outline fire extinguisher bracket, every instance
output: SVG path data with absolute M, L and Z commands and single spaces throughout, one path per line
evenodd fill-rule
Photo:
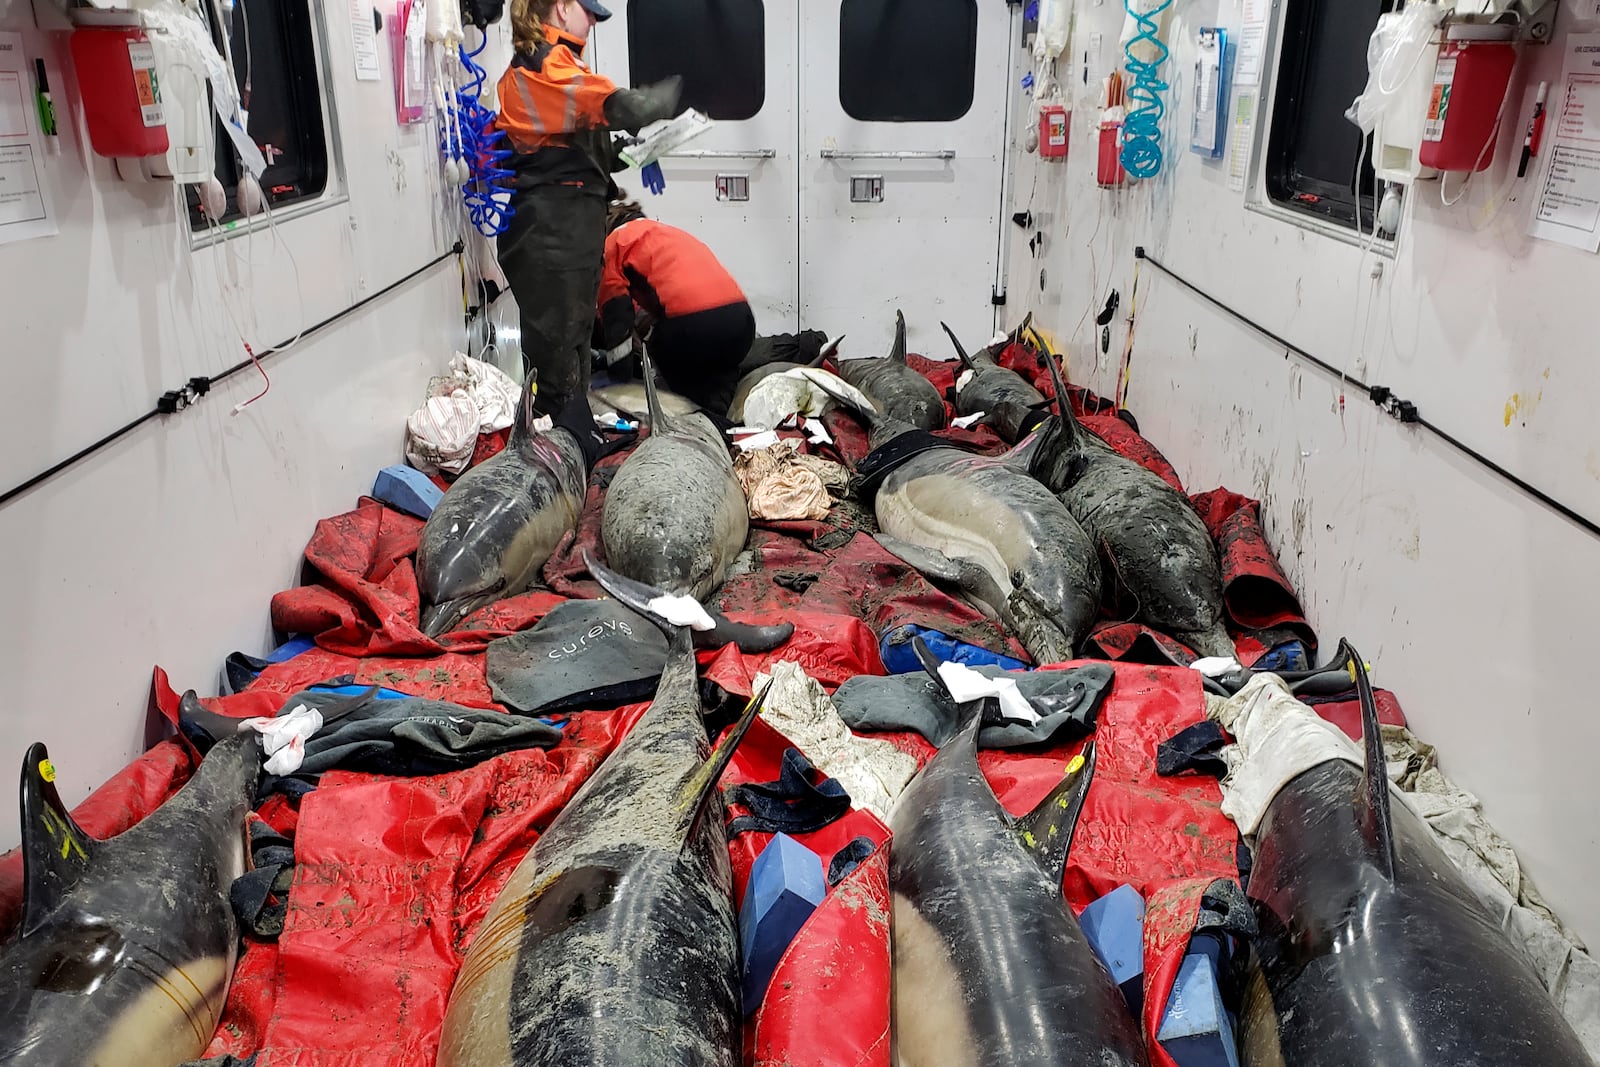
M 1529 44 L 1547 44 L 1553 39 L 1555 22 L 1559 7 L 1559 0 L 1488 0 L 1485 11 L 1473 14 L 1461 14 L 1453 11 L 1446 16 L 1447 39 L 1464 41 L 1473 40 L 1498 40 Z M 1498 35 L 1467 36 L 1474 29 Z

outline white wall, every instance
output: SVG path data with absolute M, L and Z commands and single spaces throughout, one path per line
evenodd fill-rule
M 1194 491 L 1222 485 L 1262 498 L 1268 533 L 1329 652 L 1346 635 L 1376 667 L 1376 682 L 1397 691 L 1418 734 L 1439 745 L 1445 771 L 1477 795 L 1556 910 L 1592 943 L 1600 943 L 1600 833 L 1593 818 L 1600 733 L 1590 666 L 1599 632 L 1600 542 L 1427 435 L 1402 428 L 1356 394 L 1339 416 L 1336 387 L 1146 266 L 1139 274 L 1137 341 L 1129 406 Z M 1504 161 L 1521 141 L 1537 80 L 1559 78 L 1560 48 L 1536 50 L 1514 88 L 1498 163 L 1453 210 L 1440 206 L 1438 184 L 1421 185 L 1393 261 L 1244 208 L 1243 194 L 1229 191 L 1224 166 L 1187 152 L 1196 26 L 1240 26 L 1232 0 L 1190 0 L 1176 6 L 1167 165 L 1156 181 L 1111 194 L 1094 184 L 1095 86 L 1119 56 L 1121 6 L 1080 0 L 1075 42 L 1059 70 L 1076 98 L 1070 159 L 1062 166 L 1021 155 L 1013 210 L 1032 208 L 1048 241 L 1036 260 L 1019 233 L 1013 247 L 1008 324 L 1030 309 L 1071 348 L 1073 378 L 1108 396 L 1114 391 L 1138 243 L 1177 271 L 1297 345 L 1418 403 L 1427 418 L 1584 514 L 1600 519 L 1600 446 L 1592 409 L 1600 387 L 1591 320 L 1600 259 L 1524 237 L 1527 202 L 1502 203 Z M 1123 298 L 1108 357 L 1096 357 L 1093 318 L 1113 285 Z M 1092 32 L 1105 34 L 1085 87 L 1080 62 Z M 1557 38 L 1573 25 L 1564 12 Z
M 235 376 L 185 414 L 148 423 L 95 457 L 0 509 L 1 674 L 6 680 L 0 748 L 0 849 L 19 839 L 13 777 L 29 742 L 49 744 L 65 799 L 75 803 L 142 749 L 152 665 L 165 666 L 177 687 L 214 693 L 223 656 L 236 648 L 259 653 L 271 644 L 268 598 L 299 579 L 301 554 L 316 519 L 348 509 L 384 464 L 400 461 L 404 419 L 463 339 L 460 275 L 453 260 L 269 362 L 271 393 L 235 418 L 229 408 L 260 390 L 254 371 Z M 277 227 L 299 268 L 298 286 L 289 258 L 266 232 L 193 254 L 172 190 L 122 184 L 106 161 L 89 155 L 67 116 L 76 113 L 70 76 L 52 77 L 65 143 L 48 170 L 62 224 L 60 236 L 0 247 L 0 316 L 7 418 L 0 425 L 0 490 L 8 488 L 149 409 L 159 393 L 243 359 L 242 346 L 222 302 L 225 286 L 247 340 L 263 349 L 385 287 L 450 247 L 455 238 L 442 220 L 431 128 L 397 126 L 387 46 L 380 82 L 355 81 L 348 9 L 329 3 L 326 35 L 350 200 Z M 0 28 L 28 31 L 27 47 L 67 68 L 65 38 L 35 32 L 26 2 L 5 13 Z

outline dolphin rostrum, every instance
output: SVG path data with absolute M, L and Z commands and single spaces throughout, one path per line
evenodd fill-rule
M 904 315 L 897 311 L 895 338 L 889 355 L 884 358 L 837 359 L 840 377 L 870 398 L 878 410 L 890 417 L 923 430 L 941 429 L 946 425 L 947 413 L 943 400 L 931 382 L 907 364 L 906 328 Z
M 1337 757 L 1318 763 L 1289 780 L 1271 800 L 1257 827 L 1248 889 L 1260 932 L 1254 949 L 1259 960 L 1241 1008 L 1240 1056 L 1245 1067 L 1594 1067 L 1582 1044 L 1551 998 L 1524 948 L 1509 937 L 1436 840 L 1432 830 L 1403 799 L 1393 802 L 1373 690 L 1360 654 L 1342 641 L 1339 656 L 1355 676 L 1364 733 L 1364 767 Z
M 1051 372 L 1057 399 L 1057 414 L 1045 421 L 1017 451 L 1040 481 L 1058 495 L 1101 552 L 1106 604 L 1116 604 L 1124 592 L 1133 601 L 1130 618 L 1174 637 L 1203 656 L 1235 656 L 1235 647 L 1225 628 L 1220 561 L 1212 537 L 1190 501 L 1159 476 L 1113 450 L 1079 423 L 1073 414 L 1055 357 L 1046 351 L 1043 357 Z
M 22 923 L 16 939 L 0 948 L 0 1063 L 17 1067 L 167 1067 L 199 1057 L 212 1040 L 233 974 L 240 931 L 228 897 L 233 881 L 247 870 L 246 822 L 260 774 L 262 751 L 256 733 L 232 735 L 212 747 L 189 782 L 159 808 L 125 832 L 105 840 L 93 840 L 71 819 L 54 785 L 55 773 L 44 744 L 34 743 L 24 758 L 21 786 L 22 846 L 25 885 Z
M 497 600 L 522 593 L 538 580 L 541 570 L 564 536 L 575 527 L 584 502 L 590 460 L 579 435 L 592 429 L 592 419 L 582 396 L 563 414 L 559 424 L 542 433 L 534 428 L 535 371 L 529 373 L 508 443 L 501 452 L 464 473 L 445 494 L 424 525 L 416 556 L 417 579 L 423 605 L 422 630 L 433 638 L 449 632 L 473 612 Z
M 986 348 L 975 356 L 969 355 L 951 328 L 941 322 L 965 369 L 957 379 L 955 408 L 958 414 L 964 416 L 986 413 L 984 421 L 992 425 L 1004 440 L 1013 444 L 1023 436 L 1024 427 L 1040 417 L 1038 409 L 1046 398 L 1017 372 L 998 366 Z M 1031 314 L 1012 336 L 1020 336 L 1031 322 Z
M 611 1067 L 737 1067 L 741 1062 L 739 948 L 732 899 L 732 875 L 718 780 L 762 704 L 764 692 L 750 701 L 736 725 L 713 751 L 703 723 L 697 669 L 688 626 L 669 625 L 656 611 L 666 595 L 598 565 L 585 555 L 591 573 L 611 595 L 671 633 L 669 657 L 651 707 L 536 841 L 498 897 L 475 936 L 449 999 L 438 1067 L 569 1067 L 580 1063 Z
M 894 956 L 892 1020 L 897 1062 L 905 1067 L 1013 1067 L 1017 1065 L 1094 1065 L 1098 1067 L 1143 1067 L 1147 1062 L 1139 1030 L 1111 976 L 1097 958 L 1063 897 L 1062 884 L 1071 840 L 1094 771 L 1093 743 L 1070 764 L 1063 780 L 1023 819 L 1013 819 L 997 800 L 976 761 L 984 701 L 963 705 L 961 732 L 937 752 L 899 798 L 891 818 L 890 879 Z M 949 700 L 934 658 L 920 638 L 913 638 L 916 654 Z

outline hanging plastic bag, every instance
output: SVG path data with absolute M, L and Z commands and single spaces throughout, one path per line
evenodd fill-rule
M 1053 61 L 1065 51 L 1070 37 L 1072 12 L 1069 0 L 1039 0 L 1038 28 L 1034 40 L 1034 58 L 1042 62 Z
M 1366 87 L 1344 114 L 1366 134 L 1372 133 L 1383 114 L 1408 84 L 1412 73 L 1428 49 L 1436 26 L 1442 17 L 1443 9 L 1430 4 L 1409 4 L 1400 11 L 1381 15 L 1367 48 L 1369 77 Z

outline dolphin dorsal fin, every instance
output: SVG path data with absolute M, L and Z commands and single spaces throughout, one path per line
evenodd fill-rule
M 643 373 L 651 435 L 663 434 L 669 430 L 669 422 L 661 406 L 656 384 L 654 366 L 646 347 L 642 355 Z
M 711 798 L 718 794 L 718 785 L 738 746 L 743 740 L 762 709 L 772 685 L 771 681 L 748 701 L 739 718 L 713 750 L 706 761 L 682 787 L 677 808 L 681 814 L 679 824 L 680 839 L 685 847 L 692 841 Z
M 945 323 L 941 321 L 940 325 L 946 333 L 955 348 L 958 358 L 966 369 L 975 370 L 976 366 L 972 358 L 965 349 L 952 329 Z
M 821 349 L 817 357 L 804 365 L 808 368 L 820 369 L 827 360 L 836 356 L 842 342 L 846 335 L 842 334 L 837 337 L 829 340 Z
M 903 312 L 896 310 L 896 330 L 894 340 L 888 358 L 897 363 L 903 365 L 907 365 L 907 347 L 906 324 Z
M 77 825 L 65 807 L 54 784 L 55 772 L 44 743 L 34 743 L 24 757 L 20 793 L 22 828 L 22 851 L 24 874 L 22 932 L 25 936 L 43 923 L 64 896 L 81 879 L 99 845 Z
M 1374 694 L 1363 659 L 1347 641 L 1341 641 L 1340 650 L 1348 659 L 1357 689 L 1362 717 L 1365 777 L 1362 799 L 1362 831 L 1375 862 L 1391 881 L 1395 879 L 1396 861 L 1390 807 L 1390 789 L 1386 771 L 1386 760 Z
M 1096 758 L 1095 746 L 1092 742 L 1069 762 L 1062 780 L 1031 811 L 1016 822 L 1016 831 L 1022 844 L 1054 884 L 1059 886 L 1064 878 L 1070 847 L 1094 771 Z

